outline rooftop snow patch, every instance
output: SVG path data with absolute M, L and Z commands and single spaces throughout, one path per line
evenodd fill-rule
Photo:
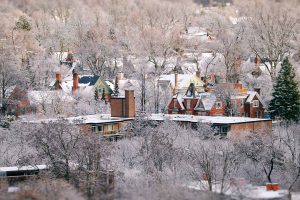
M 241 117 L 236 117 L 216 116 L 203 116 L 185 115 L 165 114 L 152 114 L 149 119 L 151 120 L 158 121 L 162 121 L 167 120 L 185 122 L 190 122 L 197 123 L 197 122 L 213 124 L 229 124 L 248 123 L 262 121 L 270 121 L 270 119 L 253 118 Z

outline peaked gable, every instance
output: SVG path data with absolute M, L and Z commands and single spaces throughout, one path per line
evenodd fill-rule
M 256 92 L 254 91 L 248 91 L 248 97 L 246 99 L 246 103 L 251 103 L 254 99 L 256 96 L 257 98 L 263 106 L 263 108 L 266 108 L 266 106 L 260 95 Z

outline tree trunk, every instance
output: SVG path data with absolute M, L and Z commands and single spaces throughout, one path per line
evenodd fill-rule
M 142 112 L 145 112 L 146 110 L 145 106 L 146 104 L 146 94 L 145 79 L 145 75 L 146 74 L 142 73 L 142 86 L 141 90 L 142 88 L 141 101 Z

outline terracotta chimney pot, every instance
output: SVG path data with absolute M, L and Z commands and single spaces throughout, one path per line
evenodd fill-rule
M 75 71 L 73 74 L 73 82 L 72 93 L 76 90 L 78 89 L 78 84 L 79 80 L 78 75 Z
M 60 90 L 60 85 L 62 78 L 61 77 L 61 73 L 60 72 L 56 72 L 56 79 L 55 86 L 55 90 L 58 90 L 56 91 Z

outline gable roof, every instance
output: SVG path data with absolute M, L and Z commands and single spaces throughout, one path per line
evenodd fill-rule
M 78 85 L 81 91 L 87 92 L 91 92 L 95 85 L 100 79 L 102 82 L 111 94 L 112 90 L 108 84 L 107 83 L 107 82 L 100 78 L 102 77 L 95 75 L 79 75 Z M 60 86 L 63 91 L 67 93 L 71 93 L 72 92 L 73 82 L 73 75 L 70 75 L 66 77 L 61 81 Z M 56 81 L 57 80 L 55 80 L 51 82 L 50 87 L 52 87 L 55 85 Z
M 201 93 L 197 103 L 194 109 L 195 110 L 197 110 L 210 111 L 215 103 L 217 99 L 215 95 L 211 93 Z
M 249 91 L 247 92 L 248 96 L 246 100 L 246 103 L 251 103 L 256 95 L 256 97 L 257 97 L 260 102 L 263 106 L 263 108 L 266 108 L 266 106 L 260 95 L 255 91 Z
M 198 77 L 194 74 L 178 74 L 178 88 L 188 88 L 190 84 L 191 83 L 195 83 L 195 88 L 196 87 L 204 87 L 204 82 Z M 161 75 L 159 79 L 160 82 L 170 82 L 172 88 L 175 88 L 175 74 L 171 74 L 167 75 Z M 198 83 L 197 85 L 196 83 L 197 81 Z
M 183 99 L 184 95 L 182 94 L 177 93 L 177 94 L 173 96 L 173 100 L 176 99 L 177 99 L 177 101 L 181 109 L 181 110 L 185 110 L 184 104 L 183 103 Z
M 83 75 L 79 77 L 79 82 L 77 83 L 82 84 L 88 84 L 88 86 L 92 86 L 96 84 L 96 83 L 100 77 L 96 75 Z

